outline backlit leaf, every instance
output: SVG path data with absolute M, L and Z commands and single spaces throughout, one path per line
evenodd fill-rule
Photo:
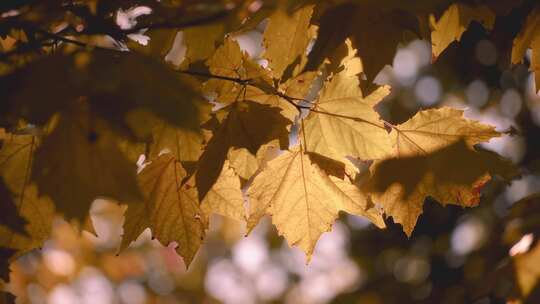
M 444 13 L 439 20 L 435 20 L 434 15 L 430 15 L 430 21 L 432 29 L 431 36 L 433 58 L 437 58 L 452 42 L 460 40 L 462 35 L 473 21 L 479 22 L 481 24 L 489 31 L 493 28 L 495 21 L 495 15 L 487 6 L 481 6 L 473 7 L 463 4 L 452 4 Z
M 272 71 L 273 78 L 280 79 L 289 65 L 294 63 L 298 64 L 302 61 L 302 57 L 305 56 L 308 44 L 313 37 L 312 30 L 310 30 L 310 22 L 314 7 L 311 5 L 307 5 L 290 15 L 286 11 L 278 10 L 270 16 L 263 38 L 263 42 L 265 50 L 263 56 L 268 60 L 269 66 Z
M 139 236 L 145 228 L 150 228 L 154 237 L 166 246 L 173 242 L 177 242 L 178 246 L 176 250 L 184 259 L 186 266 L 190 264 L 199 248 L 204 237 L 204 226 L 201 220 L 202 213 L 199 207 L 196 189 L 187 183 L 182 185 L 182 181 L 186 176 L 186 172 L 172 154 L 168 153 L 160 156 L 149 163 L 138 176 L 140 187 L 145 197 L 145 203 L 134 206 L 129 206 L 125 216 L 124 233 L 121 247 L 125 248 Z
M 392 153 L 392 145 L 389 136 L 381 119 L 373 107 L 386 96 L 390 93 L 389 87 L 385 86 L 379 88 L 367 97 L 363 97 L 359 85 L 359 81 L 355 75 L 347 75 L 347 70 L 333 76 L 324 86 L 312 110 L 305 121 L 304 129 L 306 148 L 309 152 L 315 152 L 327 157 L 339 160 L 347 156 L 368 160 L 373 159 L 380 159 Z
M 540 7 L 532 11 L 527 18 L 521 30 L 513 42 L 511 57 L 512 64 L 518 64 L 523 62 L 527 49 L 532 49 L 531 61 L 529 70 L 530 69 L 535 75 L 536 92 L 540 90 L 540 17 Z

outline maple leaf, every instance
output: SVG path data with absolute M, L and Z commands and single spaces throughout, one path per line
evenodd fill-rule
M 329 231 L 340 210 L 345 210 L 359 214 L 366 214 L 368 205 L 359 189 L 339 179 L 332 181 L 317 165 L 312 163 L 309 157 L 299 149 L 295 151 L 287 151 L 275 159 L 269 162 L 261 173 L 256 176 L 248 191 L 250 209 L 247 228 L 251 231 L 265 214 L 270 215 L 279 233 L 284 236 L 290 245 L 300 247 L 306 254 L 308 260 L 310 259 L 317 241 L 322 233 Z M 384 226 L 383 218 L 379 215 L 378 225 Z M 373 213 L 369 213 L 369 217 L 373 217 Z
M 223 79 L 211 79 L 205 83 L 205 91 L 218 94 L 215 100 L 225 104 L 229 104 L 239 100 L 247 100 L 254 101 L 276 107 L 280 107 L 284 116 L 292 121 L 298 114 L 298 110 L 290 102 L 283 98 L 284 95 L 300 100 L 308 94 L 313 82 L 318 75 L 318 72 L 306 72 L 291 78 L 281 83 L 275 88 L 268 74 L 267 70 L 251 60 L 245 52 L 242 52 L 237 42 L 228 37 L 223 44 L 206 63 L 209 67 L 210 71 L 213 75 L 246 81 L 245 84 Z
M 375 77 L 384 66 L 391 63 L 395 55 L 399 43 L 404 41 L 404 35 L 405 31 L 418 32 L 418 22 L 415 16 L 402 10 L 385 10 L 376 5 L 372 5 L 360 3 L 345 3 L 327 9 L 320 18 L 318 35 L 312 50 L 308 56 L 307 70 L 317 70 L 326 58 L 332 57 L 346 39 L 350 38 L 355 49 L 358 49 L 358 54 L 364 65 L 364 71 L 368 83 L 372 82 Z
M 511 57 L 512 64 L 518 64 L 523 62 L 527 49 L 532 49 L 531 61 L 529 69 L 535 74 L 535 84 L 537 93 L 540 89 L 540 36 L 540 8 L 535 8 L 528 16 L 521 30 L 513 42 Z
M 431 35 L 432 51 L 435 60 L 452 42 L 460 40 L 462 35 L 473 21 L 475 21 L 483 25 L 487 30 L 491 30 L 493 28 L 495 21 L 495 15 L 487 6 L 481 6 L 473 7 L 463 4 L 452 4 L 443 14 L 439 20 L 435 20 L 434 14 L 430 15 L 430 22 L 432 29 Z
M 508 178 L 515 175 L 512 165 L 493 154 L 483 151 L 477 151 L 467 146 L 464 142 L 459 141 L 451 145 L 426 155 L 412 156 L 381 161 L 374 166 L 374 174 L 371 181 L 375 186 L 371 190 L 376 193 L 373 197 L 374 201 L 381 204 L 387 215 L 393 217 L 395 222 L 401 224 L 406 234 L 410 236 L 418 218 L 422 212 L 424 200 L 428 195 L 444 205 L 453 204 L 465 207 L 474 207 L 480 202 L 480 190 L 491 178 L 492 173 Z
M 178 160 L 182 162 L 196 162 L 202 153 L 203 149 L 204 138 L 203 134 L 180 128 L 171 125 L 164 121 L 159 121 L 154 124 L 152 131 L 152 141 L 150 147 L 150 151 L 149 158 L 152 159 L 157 157 L 164 149 L 168 149 L 176 158 Z
M 202 215 L 197 197 L 197 190 L 189 184 L 182 184 L 182 180 L 188 175 L 172 154 L 166 153 L 151 161 L 140 173 L 138 177 L 141 190 L 145 197 L 145 203 L 134 206 L 128 206 L 125 216 L 124 231 L 121 249 L 127 248 L 146 228 L 150 228 L 154 237 L 166 246 L 173 241 L 178 243 L 177 252 L 185 261 L 186 265 L 190 264 L 199 248 L 204 237 L 204 224 L 200 219 Z
M 314 7 L 313 5 L 306 5 L 290 15 L 285 10 L 278 10 L 269 17 L 267 26 L 263 35 L 263 45 L 265 49 L 262 56 L 268 60 L 268 64 L 272 72 L 273 78 L 280 79 L 289 65 L 293 64 L 297 65 L 305 61 L 306 48 L 315 35 L 315 30 L 311 27 L 310 22 Z
M 25 221 L 24 228 L 24 232 L 7 226 L 0 227 L 0 247 L 13 249 L 15 257 L 27 252 L 35 248 L 41 247 L 44 241 L 49 238 L 54 214 L 54 206 L 51 200 L 45 197 L 38 197 L 36 185 L 29 182 L 34 151 L 39 140 L 33 135 L 21 135 L 7 134 L 0 150 L 0 173 L 5 183 L 5 185 L 15 205 L 17 214 Z
M 240 180 L 227 161 L 223 164 L 223 168 L 217 180 L 205 197 L 201 204 L 201 210 L 207 219 L 212 212 L 239 221 L 244 221 L 246 216 L 245 213 L 243 193 L 242 195 Z
M 8 228 L 19 233 L 25 233 L 24 226 L 26 222 L 18 213 L 18 209 L 16 205 L 11 196 L 11 193 L 8 189 L 3 180 L 0 180 L 0 209 L 3 211 L 0 215 L 0 225 Z
M 281 108 L 281 114 L 292 122 L 299 113 L 297 108 L 288 100 L 283 96 L 291 97 L 295 103 L 297 103 L 303 100 L 309 92 L 312 87 L 314 81 L 318 76 L 318 72 L 306 72 L 291 78 L 284 82 L 279 84 L 277 89 L 264 90 L 254 86 L 247 86 L 243 95 L 242 98 L 246 100 L 251 100 L 259 103 Z
M 274 140 L 261 146 L 255 155 L 251 154 L 247 148 L 231 148 L 227 156 L 231 166 L 235 172 L 243 179 L 247 181 L 269 160 L 274 157 L 280 148 L 279 140 Z
M 36 151 L 32 171 L 32 179 L 36 182 L 40 194 L 49 196 L 53 199 L 58 211 L 63 213 L 67 218 L 78 218 L 81 222 L 85 220 L 91 203 L 96 198 L 101 196 L 113 198 L 119 201 L 136 202 L 140 201 L 141 197 L 136 180 L 136 165 L 129 162 L 118 148 L 115 135 L 109 128 L 108 124 L 84 108 L 84 101 L 79 101 L 79 108 L 61 114 L 56 125 L 50 134 L 46 136 L 42 143 Z
M 355 75 L 349 75 L 346 69 L 331 78 L 324 86 L 317 101 L 305 121 L 304 130 L 306 149 L 311 152 L 315 152 L 327 157 L 339 160 L 347 156 L 358 158 L 365 160 L 383 158 L 392 152 L 392 146 L 383 122 L 373 108 L 381 100 L 390 93 L 389 87 L 385 86 L 379 88 L 363 99 L 358 80 Z
M 203 26 L 193 27 L 186 29 L 183 33 L 184 44 L 186 45 L 186 52 L 184 62 L 185 60 L 184 66 L 200 60 L 203 60 L 211 56 L 215 51 L 217 43 L 223 38 L 224 30 L 225 30 L 223 24 L 216 23 L 214 24 L 210 24 Z
M 508 163 L 487 152 L 478 152 L 473 149 L 473 145 L 501 135 L 494 128 L 475 121 L 466 120 L 462 116 L 463 111 L 450 108 L 442 108 L 418 112 L 413 118 L 402 124 L 394 127 L 390 135 L 394 144 L 393 158 L 376 162 L 372 168 L 373 174 L 368 191 L 373 192 L 373 200 L 381 205 L 388 216 L 392 216 L 396 222 L 402 224 L 405 233 L 410 236 L 422 209 L 425 197 L 431 196 L 443 204 L 452 203 L 468 207 L 479 204 L 479 190 L 490 178 L 490 172 L 508 177 L 513 174 L 513 167 Z
M 288 132 L 287 127 L 291 122 L 281 115 L 279 108 L 272 107 L 249 101 L 243 101 L 237 102 L 219 111 L 216 115 L 224 117 L 212 136 L 199 160 L 198 167 L 196 174 L 196 183 L 199 193 L 199 198 L 201 201 L 216 181 L 221 171 L 230 148 L 246 148 L 251 154 L 255 155 L 261 146 L 273 140 L 278 140 L 281 147 L 287 148 L 288 144 Z
M 268 71 L 264 69 L 258 64 L 252 61 L 249 57 L 247 53 L 242 51 L 238 43 L 231 38 L 227 38 L 224 42 L 206 62 L 206 64 L 209 68 L 210 73 L 215 76 L 241 80 L 243 81 L 252 80 L 259 78 L 263 78 L 265 82 L 269 82 L 268 75 Z M 204 90 L 208 92 L 212 92 L 217 94 L 216 101 L 227 104 L 234 102 L 241 98 L 245 92 L 245 85 L 232 81 L 224 79 L 215 78 L 207 81 L 204 86 Z
M 91 53 L 81 52 L 70 55 L 52 55 L 39 60 L 6 76 L 2 81 L 7 93 L 7 101 L 12 112 L 25 118 L 32 123 L 43 124 L 54 114 L 60 111 L 81 96 L 88 96 L 91 101 L 90 105 L 96 113 L 113 124 L 119 124 L 124 121 L 124 116 L 131 111 L 138 109 L 148 110 L 177 127 L 198 130 L 201 123 L 200 118 L 201 107 L 205 107 L 208 102 L 203 102 L 200 93 L 188 82 L 176 72 L 154 58 L 133 53 L 114 53 L 102 51 L 95 51 Z
M 395 127 L 391 133 L 392 140 L 395 150 L 395 154 L 399 157 L 426 154 L 449 145 L 463 139 L 470 146 L 483 142 L 487 142 L 492 138 L 502 136 L 493 126 L 486 125 L 473 120 L 468 120 L 463 117 L 463 110 L 446 107 L 442 108 L 420 111 L 413 117 L 402 124 Z

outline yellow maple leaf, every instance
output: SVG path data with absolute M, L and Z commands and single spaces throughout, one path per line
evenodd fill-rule
M 255 177 L 253 183 L 248 190 L 249 202 L 248 230 L 252 230 L 264 215 L 269 214 L 279 233 L 284 236 L 290 245 L 300 247 L 306 254 L 309 262 L 315 246 L 322 233 L 329 231 L 340 210 L 344 210 L 360 215 L 366 215 L 380 227 L 384 227 L 384 223 L 380 214 L 376 215 L 373 210 L 368 210 L 369 206 L 358 188 L 340 179 L 332 179 L 315 164 L 311 162 L 310 158 L 299 149 L 292 151 L 287 151 L 275 159 L 270 161 L 261 173 Z
M 460 40 L 462 35 L 473 21 L 480 22 L 486 29 L 490 30 L 493 28 L 495 21 L 495 15 L 487 6 L 481 6 L 473 7 L 463 4 L 453 4 L 449 7 L 448 7 L 439 20 L 435 20 L 434 15 L 430 15 L 430 22 L 432 29 L 431 36 L 433 57 L 436 59 L 452 42 Z
M 242 195 L 240 180 L 226 160 L 223 166 L 222 172 L 215 183 L 205 197 L 201 204 L 201 209 L 205 217 L 208 218 L 211 213 L 222 215 L 238 221 L 242 221 L 245 220 L 245 213 L 243 194 Z
M 395 127 L 390 134 L 394 148 L 395 155 L 399 157 L 418 155 L 424 155 L 449 145 L 463 139 L 470 146 L 483 142 L 487 142 L 492 138 L 502 136 L 493 126 L 486 125 L 476 121 L 463 118 L 463 110 L 456 109 L 448 107 L 420 111 L 413 117 L 407 121 Z
M 204 237 L 204 223 L 201 219 L 202 213 L 199 207 L 196 189 L 188 183 L 182 184 L 182 180 L 188 175 L 172 154 L 166 153 L 151 161 L 141 172 L 138 176 L 140 187 L 145 197 L 145 203 L 132 206 L 128 206 L 125 217 L 124 232 L 121 248 L 125 248 L 141 234 L 146 228 L 150 228 L 154 237 L 166 246 L 173 241 L 178 243 L 177 251 L 184 259 L 186 266 L 190 264 L 199 248 Z
M 393 151 L 390 139 L 383 122 L 373 107 L 386 96 L 390 93 L 390 88 L 386 86 L 381 87 L 364 98 L 360 89 L 357 77 L 344 70 L 331 78 L 324 86 L 317 101 L 305 121 L 303 132 L 307 151 L 315 152 L 338 161 L 347 156 L 368 160 L 385 158 Z
M 242 97 L 247 100 L 255 101 L 259 103 L 281 108 L 281 114 L 292 122 L 299 113 L 297 108 L 291 104 L 291 102 L 285 99 L 283 95 L 287 96 L 294 99 L 293 102 L 298 103 L 302 101 L 309 92 L 318 73 L 316 72 L 306 72 L 289 79 L 281 84 L 280 83 L 276 91 L 273 87 L 270 91 L 265 91 L 253 86 L 247 86 L 244 94 Z M 279 93 L 283 94 L 281 97 Z
M 295 12 L 291 15 L 283 10 L 278 10 L 272 14 L 269 18 L 267 26 L 263 35 L 263 45 L 265 49 L 263 55 L 267 60 L 274 79 L 281 79 L 285 71 L 291 64 L 299 64 L 305 62 L 306 50 L 309 43 L 314 37 L 315 32 L 310 23 L 314 7 L 313 5 L 306 5 Z
M 271 82 L 268 79 L 268 71 L 264 69 L 259 65 L 251 60 L 246 52 L 241 51 L 238 42 L 229 37 L 224 42 L 206 62 L 210 72 L 213 76 L 226 77 L 239 80 L 253 80 L 259 78 L 267 79 L 264 82 Z M 216 101 L 227 104 L 234 102 L 242 98 L 245 93 L 245 86 L 238 82 L 217 78 L 213 78 L 204 83 L 204 91 L 217 94 Z
M 532 11 L 527 18 L 520 32 L 513 42 L 511 58 L 512 64 L 518 64 L 523 62 L 527 49 L 532 48 L 532 53 L 530 66 L 530 70 L 534 72 L 535 78 L 536 91 L 540 91 L 540 13 L 540 9 L 538 8 Z
M 51 200 L 45 197 L 38 197 L 37 189 L 35 184 L 30 183 L 29 179 L 31 174 L 31 164 L 33 159 L 33 155 L 38 143 L 36 136 L 30 135 L 21 135 L 7 134 L 0 150 L 0 174 L 11 194 L 19 215 L 26 221 L 24 228 L 24 233 L 5 227 L 0 227 L 0 247 L 15 249 L 15 256 L 18 256 L 35 248 L 41 247 L 44 241 L 49 238 L 53 219 L 55 214 L 54 210 L 54 206 Z
M 394 127 L 390 135 L 394 144 L 393 158 L 375 162 L 372 168 L 373 176 L 369 183 L 368 191 L 373 192 L 373 200 L 381 205 L 387 215 L 393 217 L 395 222 L 402 224 L 405 233 L 410 236 L 416 223 L 418 216 L 422 213 L 423 203 L 427 195 L 444 204 L 450 203 L 468 207 L 478 204 L 480 196 L 479 190 L 491 178 L 490 173 L 511 176 L 514 172 L 512 166 L 491 153 L 474 151 L 473 145 L 501 135 L 494 128 L 462 117 L 463 111 L 450 108 L 442 108 L 418 112 L 414 117 L 402 124 Z
M 183 41 L 186 47 L 186 51 L 184 63 L 192 63 L 199 60 L 203 60 L 211 56 L 214 51 L 215 51 L 217 42 L 222 39 L 225 29 L 223 24 L 219 23 L 215 23 L 202 26 L 192 27 L 183 31 Z

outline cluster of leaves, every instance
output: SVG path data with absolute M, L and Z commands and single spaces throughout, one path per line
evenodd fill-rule
M 399 44 L 415 38 L 431 40 L 434 61 L 475 22 L 491 31 L 497 19 L 523 3 L 516 1 L 473 4 L 457 1 L 418 1 L 412 4 L 395 1 L 376 3 L 372 1 L 168 1 L 4 1 L 0 6 L 0 65 L 2 96 L 0 121 L 3 127 L 0 165 L 2 205 L 0 241 L 2 262 L 38 247 L 49 236 L 54 213 L 86 223 L 90 205 L 96 197 L 105 197 L 128 205 L 122 247 L 127 247 L 147 227 L 162 244 L 178 243 L 177 251 L 189 265 L 200 247 L 212 213 L 247 222 L 248 230 L 253 229 L 264 215 L 270 215 L 279 233 L 292 245 L 300 247 L 309 258 L 321 234 L 330 230 L 340 211 L 366 217 L 378 227 L 385 228 L 385 217 L 391 217 L 410 236 L 428 196 L 443 204 L 472 207 L 479 203 L 481 189 L 495 174 L 509 180 L 517 174 L 511 163 L 476 146 L 502 134 L 492 127 L 464 118 L 463 111 L 446 107 L 421 111 L 400 125 L 382 120 L 375 108 L 392 90 L 372 82 L 381 69 L 392 61 Z M 527 49 L 532 47 L 531 70 L 538 73 L 540 10 L 525 2 L 530 12 L 512 45 L 511 63 L 522 63 Z M 251 29 L 266 19 L 262 56 L 268 63 L 264 66 L 252 60 L 233 38 L 238 34 Z M 118 15 L 133 7 L 143 6 L 152 12 L 135 20 L 126 28 L 118 26 Z M 186 48 L 185 59 L 178 66 L 166 61 L 180 31 Z M 143 33 L 150 40 L 142 44 L 132 40 Z M 145 156 L 144 164 L 136 165 L 140 154 Z

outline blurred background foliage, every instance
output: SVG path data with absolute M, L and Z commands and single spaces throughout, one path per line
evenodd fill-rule
M 488 32 L 480 24 L 472 22 L 458 43 L 452 43 L 432 65 L 431 44 L 416 38 L 401 44 L 392 62 L 377 75 L 375 83 L 392 85 L 392 92 L 377 109 L 386 120 L 395 123 L 404 122 L 420 109 L 445 105 L 466 109 L 466 116 L 492 125 L 511 134 L 493 140 L 482 146 L 507 157 L 522 168 L 522 176 L 508 185 L 496 179 L 484 188 L 480 206 L 469 210 L 451 206 L 443 207 L 428 200 L 411 238 L 407 238 L 399 226 L 390 222 L 386 230 L 378 230 L 361 218 L 344 215 L 318 243 L 311 263 L 307 266 L 300 250 L 289 248 L 266 220 L 246 238 L 243 223 L 216 216 L 204 245 L 188 270 L 172 246 L 163 247 L 146 232 L 128 249 L 118 255 L 124 207 L 99 199 L 92 204 L 91 218 L 94 229 L 55 219 L 52 237 L 43 246 L 22 256 L 12 263 L 9 283 L 0 301 L 23 303 L 355 303 L 369 304 L 390 303 L 540 303 L 540 247 L 537 243 L 540 225 L 540 162 L 540 96 L 536 93 L 533 74 L 527 69 L 532 56 L 529 49 L 525 64 L 511 66 L 509 60 L 512 41 L 537 1 L 501 1 L 463 1 L 469 3 L 485 3 L 498 13 L 493 30 Z M 209 31 L 234 32 L 232 36 L 251 57 L 261 63 L 263 20 L 280 1 L 164 1 L 165 5 L 156 5 L 154 1 L 87 1 L 88 11 L 65 13 L 60 1 L 40 1 L 24 23 L 78 30 L 86 42 L 104 47 L 138 47 L 133 40 L 146 39 L 134 31 L 119 30 L 117 25 L 133 22 L 135 7 L 147 6 L 160 12 L 141 16 L 136 27 L 144 28 L 145 23 L 161 23 L 167 28 L 169 20 L 180 20 L 185 24 L 202 16 L 221 17 L 223 7 L 240 8 L 226 17 L 226 27 Z M 22 53 L 16 59 L 23 62 L 36 56 L 31 37 L 22 37 L 26 43 L 16 45 L 8 38 L 0 40 L 4 58 L 12 49 Z M 199 60 L 188 55 L 183 40 L 191 34 L 181 32 L 171 41 L 172 49 L 166 56 L 174 64 L 179 65 L 188 60 Z M 450 1 L 419 1 L 418 7 L 410 3 L 410 8 L 440 16 Z M 37 1 L 1 1 L 0 11 L 6 16 Z M 25 31 L 5 32 L 11 19 L 3 18 L 0 22 L 0 37 L 26 36 Z M 97 24 L 81 28 L 81 22 L 93 9 L 100 16 L 116 15 L 125 17 L 83 20 Z M 254 15 L 240 33 L 234 31 L 249 13 Z M 13 66 L 0 63 L 0 71 L 5 74 Z M 388 1 L 388 6 L 406 9 L 393 1 Z M 105 32 L 115 39 L 104 36 L 89 36 Z M 378 1 L 365 1 L 366 5 L 379 5 Z M 288 1 L 292 7 L 304 1 Z

